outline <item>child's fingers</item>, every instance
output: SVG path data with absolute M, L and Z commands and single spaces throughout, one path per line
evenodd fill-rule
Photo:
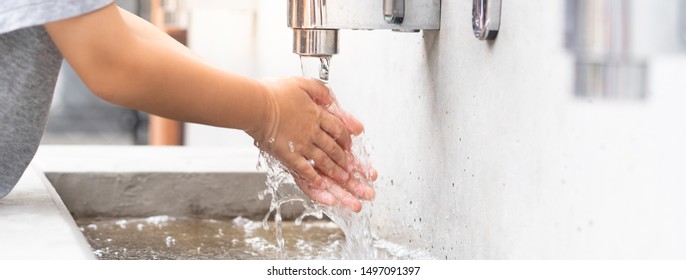
M 316 188 L 323 189 L 323 179 L 310 163 L 308 160 L 303 157 L 300 157 L 294 161 L 293 167 L 296 174 L 306 182 Z
M 327 181 L 328 186 L 327 189 L 336 199 L 340 204 L 344 206 L 349 208 L 355 212 L 360 212 L 362 207 L 361 202 L 350 193 L 338 185 L 332 182 L 328 179 L 323 179 Z
M 312 160 L 308 163 L 315 165 L 313 167 L 318 170 L 322 173 L 327 176 L 335 179 L 340 182 L 344 182 L 349 181 L 350 175 L 331 159 L 328 154 L 316 147 L 306 151 L 304 155 Z
M 376 181 L 378 177 L 378 173 L 376 169 L 372 167 L 370 167 L 369 171 L 370 175 L 370 179 L 373 181 Z
M 347 191 L 356 197 L 365 200 L 370 201 L 375 198 L 375 192 L 373 188 L 360 181 L 361 180 L 353 179 L 342 186 L 347 190 Z
M 321 129 L 333 138 L 343 149 L 350 150 L 352 144 L 352 140 L 350 134 L 346 125 L 338 118 L 332 114 L 324 110 L 322 117 L 320 125 Z
M 336 198 L 327 190 L 315 188 L 303 180 L 296 179 L 296 183 L 307 196 L 314 201 L 321 203 L 325 205 L 334 206 L 337 202 Z
M 356 118 L 351 114 L 346 111 L 341 110 L 342 112 L 341 116 L 340 117 L 346 125 L 351 134 L 356 136 L 361 134 L 364 130 L 364 125 Z
M 356 118 L 353 115 L 342 109 L 341 109 L 337 103 L 333 103 L 329 108 L 328 106 L 328 111 L 338 118 L 344 123 L 350 134 L 354 135 L 358 135 L 364 132 L 364 125 Z
M 310 97 L 314 101 L 319 105 L 326 107 L 333 103 L 334 103 L 335 99 L 330 90 L 326 85 L 319 81 L 312 79 L 297 78 L 298 84 Z

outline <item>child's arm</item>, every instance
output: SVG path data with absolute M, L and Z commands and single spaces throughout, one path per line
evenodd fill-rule
M 159 47 L 168 48 L 178 53 L 199 61 L 200 62 L 207 63 L 195 53 L 188 48 L 165 33 L 160 31 L 160 29 L 149 22 L 123 9 L 118 7 L 118 10 L 121 15 L 124 22 L 130 30 L 138 39 L 145 40 L 151 43 L 158 44 Z
M 110 102 L 178 120 L 244 130 L 264 149 L 283 161 L 287 166 L 312 185 L 321 187 L 323 179 L 319 172 L 342 183 L 348 181 L 352 160 L 344 149 L 349 149 L 351 141 L 348 130 L 341 120 L 317 105 L 333 103 L 333 99 L 327 87 L 316 81 L 299 78 L 292 78 L 268 84 L 222 71 L 202 62 L 195 55 L 160 31 L 152 29 L 148 24 L 121 13 L 114 4 L 100 10 L 74 18 L 46 24 L 46 29 L 65 58 L 94 93 Z M 329 196 L 311 197 L 325 204 L 335 203 Z M 315 161 L 314 167 L 307 162 L 311 159 Z M 352 192 L 357 198 L 365 195 Z M 289 143 L 293 143 L 293 153 Z

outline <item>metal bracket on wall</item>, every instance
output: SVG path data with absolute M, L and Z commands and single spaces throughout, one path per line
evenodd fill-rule
M 472 24 L 474 35 L 480 40 L 494 40 L 497 36 L 500 27 L 501 9 L 502 0 L 473 0 Z
M 393 24 L 399 24 L 403 22 L 405 10 L 405 0 L 383 0 L 383 5 L 384 17 L 387 22 Z

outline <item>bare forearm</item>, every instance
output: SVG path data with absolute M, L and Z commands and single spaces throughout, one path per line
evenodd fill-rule
M 159 30 L 142 23 L 132 15 L 122 13 L 113 6 L 94 12 L 99 13 L 97 17 L 81 17 L 45 25 L 48 31 L 62 53 L 90 88 L 97 94 L 110 102 L 178 120 L 246 130 L 260 123 L 266 105 L 267 87 L 260 82 L 221 71 L 203 62 L 191 52 Z M 106 25 L 100 24 L 104 17 L 108 21 Z
M 168 48 L 178 53 L 205 63 L 198 55 L 182 44 L 177 41 L 173 38 L 162 31 L 151 23 L 123 9 L 119 8 L 118 10 L 122 17 L 125 23 L 129 28 L 137 37 L 139 39 L 145 40 L 149 42 L 154 43 L 161 47 Z
M 135 53 L 145 53 L 146 58 L 132 59 L 131 69 L 122 73 L 117 84 L 112 86 L 112 93 L 106 93 L 102 96 L 114 103 L 170 118 L 183 121 L 244 130 L 252 128 L 262 122 L 261 118 L 266 106 L 267 88 L 263 83 L 219 70 L 188 56 L 178 56 L 174 50 L 162 47 L 152 42 L 140 41 L 135 46 L 141 49 Z

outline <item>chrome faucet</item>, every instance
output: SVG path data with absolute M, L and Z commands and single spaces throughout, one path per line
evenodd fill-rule
M 567 0 L 567 47 L 575 56 L 575 95 L 583 97 L 594 97 L 628 99 L 641 99 L 648 96 L 648 73 L 651 59 L 655 56 L 682 51 L 679 38 L 683 31 L 683 15 L 686 0 L 662 0 L 658 2 L 651 0 Z
M 634 33 L 631 28 L 633 18 L 631 1 L 603 0 L 567 0 L 568 15 L 567 30 L 568 47 L 576 54 L 575 71 L 575 92 L 577 96 L 619 97 L 643 98 L 646 94 L 646 82 L 647 64 L 644 56 L 633 51 L 632 45 Z
M 316 56 L 320 57 L 331 56 L 338 53 L 338 30 L 345 29 L 365 30 L 382 29 L 410 32 L 416 32 L 420 30 L 436 30 L 440 28 L 440 0 L 288 0 L 288 26 L 293 29 L 293 52 L 302 56 Z

